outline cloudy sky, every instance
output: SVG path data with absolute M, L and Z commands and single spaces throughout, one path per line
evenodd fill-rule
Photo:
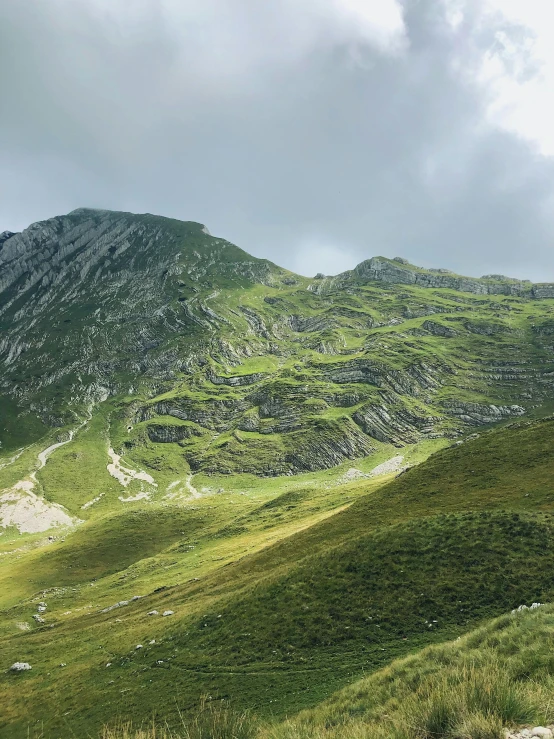
M 554 280 L 554 0 L 110 0 L 2 0 L 0 7 L 0 229 L 20 230 L 30 223 L 83 206 L 149 212 L 203 222 L 214 233 L 303 274 L 338 273 L 373 255 L 403 256 L 420 265 L 445 267 L 471 275 L 497 272 L 538 280 Z

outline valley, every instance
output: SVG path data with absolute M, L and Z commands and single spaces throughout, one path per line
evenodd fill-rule
M 276 739 L 341 735 L 341 726 L 359 720 L 359 737 L 410 737 L 395 724 L 407 691 L 397 675 L 424 674 L 434 691 L 436 664 L 469 665 L 477 637 L 504 656 L 511 681 L 530 682 L 508 658 L 517 623 L 525 623 L 528 650 L 538 650 L 533 624 L 551 641 L 551 605 L 529 614 L 510 614 L 521 605 L 554 601 L 554 420 L 554 287 L 495 276 L 467 278 L 376 256 L 337 277 L 296 275 L 209 234 L 205 226 L 145 215 L 81 209 L 0 239 L 0 735 L 5 738 L 99 736 L 104 727 L 155 722 L 176 731 L 204 700 L 252 713 Z M 550 720 L 547 701 L 499 727 Z M 537 656 L 535 670 L 549 686 L 554 667 Z M 31 665 L 30 670 L 9 670 L 16 663 Z

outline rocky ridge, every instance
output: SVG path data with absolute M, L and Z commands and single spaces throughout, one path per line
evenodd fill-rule
M 439 288 L 484 295 L 526 295 L 535 299 L 554 297 L 554 284 L 532 285 L 529 281 L 512 279 L 501 275 L 488 275 L 475 279 L 455 275 L 447 270 L 437 269 L 424 270 L 415 268 L 402 258 L 397 258 L 390 260 L 379 257 L 374 257 L 359 264 L 354 270 L 354 275 L 363 280 L 375 280 L 395 284 L 407 284 L 425 288 Z
M 291 474 L 328 467 L 372 453 L 379 444 L 405 445 L 444 436 L 454 438 L 473 428 L 517 417 L 551 397 L 554 386 L 554 304 L 549 299 L 549 288 L 492 274 L 480 279 L 460 277 L 442 269 L 421 270 L 400 259 L 373 258 L 339 277 L 306 279 L 251 256 L 226 241 L 211 236 L 203 225 L 144 215 L 82 209 L 32 226 L 20 234 L 4 232 L 0 238 L 0 385 L 15 425 L 24 426 L 35 418 L 46 428 L 71 423 L 80 404 L 127 396 L 117 411 L 130 430 L 120 452 L 172 445 L 191 470 L 215 473 Z

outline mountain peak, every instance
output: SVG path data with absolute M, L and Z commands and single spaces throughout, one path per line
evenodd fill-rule
M 0 233 L 0 247 L 9 239 L 13 236 L 17 235 L 16 234 L 15 232 L 12 232 L 8 230 L 4 230 L 6 231 Z
M 87 207 L 80 207 L 71 211 L 67 214 L 68 216 L 83 215 L 95 213 L 100 214 L 105 214 L 116 213 L 118 212 L 108 209 L 103 209 Z

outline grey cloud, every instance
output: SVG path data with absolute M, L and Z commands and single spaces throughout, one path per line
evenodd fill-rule
M 537 155 L 522 141 L 484 126 L 485 93 L 470 83 L 476 53 L 492 41 L 490 35 L 473 30 L 469 16 L 466 31 L 454 45 L 442 17 L 441 0 L 406 3 L 405 23 L 410 44 L 402 54 L 388 52 L 345 33 L 335 34 L 320 17 L 302 15 L 302 26 L 291 30 L 290 2 L 258 4 L 256 14 L 245 14 L 241 0 L 218 1 L 220 16 L 208 22 L 204 13 L 185 32 L 175 28 L 153 0 L 146 22 L 129 19 L 128 29 L 79 3 L 6 0 L 0 8 L 0 229 L 20 229 L 32 221 L 85 205 L 156 213 L 205 222 L 213 233 L 226 237 L 252 253 L 304 271 L 341 271 L 374 254 L 401 255 L 425 266 L 443 266 L 468 274 L 503 272 L 533 279 L 554 280 L 553 227 L 554 163 Z M 468 73 L 462 77 L 453 66 L 462 62 Z

